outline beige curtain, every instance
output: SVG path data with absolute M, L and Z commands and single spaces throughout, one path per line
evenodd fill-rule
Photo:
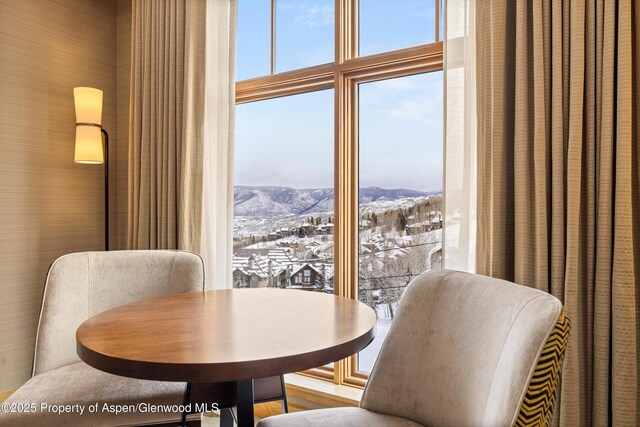
M 176 248 L 198 251 L 200 245 L 204 109 L 206 9 L 206 0 L 132 0 L 132 43 L 130 109 L 129 160 L 128 249 L 167 249 Z
M 563 300 L 573 319 L 572 335 L 564 368 L 559 404 L 555 411 L 555 422 L 565 426 L 640 426 L 638 370 L 640 363 L 640 152 L 638 147 L 640 134 L 640 4 L 636 1 L 482 0 L 477 3 L 478 214 L 477 271 L 548 291 Z

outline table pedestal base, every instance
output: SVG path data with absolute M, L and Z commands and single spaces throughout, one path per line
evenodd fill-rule
M 254 427 L 254 382 L 250 378 L 250 380 L 237 381 L 237 407 L 238 427 Z
M 238 427 L 254 427 L 254 380 L 250 379 L 235 382 L 237 423 Z M 227 390 L 231 383 L 197 384 L 187 383 L 183 400 L 183 404 L 185 407 L 190 403 L 212 399 L 203 399 L 203 394 L 208 394 L 207 397 L 212 398 L 220 397 L 220 390 Z M 223 400 L 216 402 L 219 406 L 220 414 L 220 427 L 233 427 L 234 418 L 232 408 L 228 400 Z M 181 423 L 182 427 L 186 427 L 188 412 L 182 412 Z

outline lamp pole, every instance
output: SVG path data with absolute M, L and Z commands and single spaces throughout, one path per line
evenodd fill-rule
M 101 127 L 101 131 L 104 136 L 104 158 L 105 180 L 105 250 L 109 252 L 109 137 L 107 131 Z

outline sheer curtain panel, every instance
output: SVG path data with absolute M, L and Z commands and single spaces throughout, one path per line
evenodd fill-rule
M 232 273 L 233 189 L 233 137 L 235 106 L 235 49 L 237 0 L 207 0 L 206 63 L 206 90 L 204 154 L 204 175 L 202 201 L 202 213 L 201 254 L 204 260 L 207 273 L 207 288 L 212 289 L 232 288 Z
M 445 4 L 445 53 L 444 62 L 445 84 L 445 181 L 444 264 L 446 268 L 470 272 L 475 272 L 476 218 L 476 102 L 475 0 L 447 0 Z

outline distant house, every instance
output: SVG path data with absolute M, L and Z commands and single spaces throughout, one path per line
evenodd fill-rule
M 291 272 L 290 280 L 291 288 L 295 288 L 309 290 L 316 290 L 321 284 L 323 280 L 321 272 L 312 265 L 308 263 L 299 266 Z
M 250 288 L 267 287 L 269 284 L 268 258 L 256 255 L 252 255 L 247 258 L 234 258 L 232 275 L 233 279 L 233 286 L 240 288 Z
M 310 263 L 298 260 L 293 254 L 293 250 L 288 247 L 274 249 L 256 249 L 254 253 L 247 255 L 234 254 L 233 261 L 233 288 L 250 288 L 269 287 L 298 289 L 327 292 L 333 292 L 333 277 L 334 271 L 332 263 L 322 262 Z M 320 245 L 314 241 L 308 243 L 310 247 Z
M 407 225 L 405 229 L 408 235 L 414 235 L 424 233 L 442 228 L 442 218 L 440 214 L 428 220 L 416 223 L 412 223 Z
M 289 284 L 289 280 L 291 273 L 291 266 L 281 266 L 273 269 L 272 276 L 272 284 L 271 286 L 279 288 L 286 288 Z
M 281 237 L 287 237 L 291 235 L 291 230 L 288 228 L 283 227 L 275 232 Z
M 234 268 L 234 269 L 232 273 L 233 279 L 233 287 L 236 288 L 243 288 L 248 287 L 249 279 L 247 273 L 243 270 L 239 268 Z
M 314 235 L 315 231 L 315 226 L 307 222 L 305 222 L 297 228 L 297 233 L 299 237 L 311 236 Z
M 316 234 L 322 234 L 326 235 L 333 234 L 334 228 L 334 224 L 332 223 L 324 223 L 317 226 L 316 227 Z
M 442 217 L 440 216 L 436 218 L 433 218 L 431 221 L 431 228 L 434 229 L 441 229 L 442 227 Z
M 425 222 L 416 223 L 407 225 L 405 229 L 408 236 L 409 235 L 414 235 L 423 233 L 427 232 L 431 230 L 431 221 L 423 221 Z
M 253 272 L 248 272 L 239 268 L 233 269 L 233 286 L 236 288 L 254 288 L 261 287 L 262 278 L 257 273 Z

